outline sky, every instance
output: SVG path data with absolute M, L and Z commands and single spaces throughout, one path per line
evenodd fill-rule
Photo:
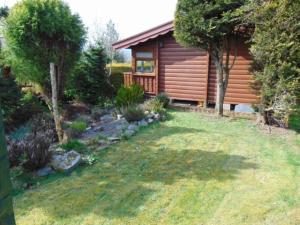
M 70 6 L 72 10 L 80 15 L 84 23 L 88 27 L 91 37 L 96 28 L 103 26 L 111 19 L 115 24 L 121 39 L 131 36 L 161 24 L 172 20 L 174 16 L 177 0 L 106 0 L 65 0 Z M 18 1 L 16 0 L 0 0 L 0 6 L 5 5 L 11 7 Z

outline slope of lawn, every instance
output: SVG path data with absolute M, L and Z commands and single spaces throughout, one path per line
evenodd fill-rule
M 17 223 L 21 225 L 48 224 L 157 224 L 213 224 L 217 225 L 250 224 L 295 224 L 300 224 L 300 136 L 293 133 L 286 135 L 271 135 L 259 130 L 252 121 L 225 118 L 221 119 L 201 115 L 196 113 L 171 111 L 172 120 L 146 128 L 137 135 L 128 141 L 124 141 L 99 154 L 99 161 L 94 165 L 87 168 L 80 168 L 71 175 L 62 177 L 53 177 L 42 183 L 39 187 L 16 196 L 15 201 L 15 207 Z

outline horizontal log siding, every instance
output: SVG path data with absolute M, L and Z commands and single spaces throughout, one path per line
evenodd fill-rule
M 253 81 L 253 77 L 249 71 L 252 59 L 247 48 L 245 44 L 240 44 L 238 49 L 237 56 L 235 63 L 231 71 L 230 70 L 229 83 L 225 98 L 225 104 L 238 104 L 243 103 L 250 104 L 258 102 L 258 98 L 255 94 L 251 87 Z M 216 86 L 217 82 L 216 75 L 216 69 L 214 64 L 212 60 L 210 60 L 210 70 L 208 92 L 208 101 L 215 104 L 216 98 L 216 93 L 217 89 Z M 234 58 L 234 52 L 232 52 L 230 57 L 231 63 Z
M 162 39 L 165 46 L 159 49 L 159 92 L 163 92 L 167 93 L 170 98 L 177 99 L 199 101 L 203 101 L 205 98 L 205 90 L 207 70 L 207 55 L 205 51 L 198 51 L 194 49 L 189 49 L 181 47 L 175 40 L 172 36 L 166 36 Z

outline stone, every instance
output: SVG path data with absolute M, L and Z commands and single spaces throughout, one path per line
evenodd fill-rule
M 80 164 L 81 160 L 81 155 L 75 151 L 73 150 L 64 154 L 55 154 L 52 156 L 51 163 L 50 163 L 54 170 L 60 172 L 67 172 L 67 173 L 71 172 Z
M 160 120 L 161 118 L 160 114 L 156 113 L 155 115 L 154 113 L 154 119 L 156 120 Z
M 54 171 L 51 167 L 47 166 L 45 167 L 40 169 L 36 171 L 37 176 L 42 177 L 44 177 L 54 173 Z
M 105 140 L 99 140 L 98 143 L 100 145 L 106 145 L 107 143 L 107 141 Z
M 124 136 L 129 137 L 133 136 L 136 132 L 135 130 L 128 130 L 130 129 L 126 130 L 124 133 Z
M 149 119 L 148 120 L 149 125 L 150 124 L 154 122 L 155 121 L 151 118 Z
M 148 125 L 148 124 L 144 119 L 138 122 L 138 126 L 139 126 L 143 127 Z
M 112 143 L 115 143 L 121 141 L 121 138 L 117 137 L 108 137 L 108 141 Z
M 115 120 L 115 118 L 110 114 L 106 114 L 108 115 L 105 115 L 100 118 L 101 122 L 105 123 L 109 123 Z
M 138 126 L 135 124 L 130 124 L 127 129 L 130 130 L 137 131 L 138 130 Z

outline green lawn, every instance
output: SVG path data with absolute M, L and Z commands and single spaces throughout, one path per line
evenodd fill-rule
M 196 113 L 180 112 L 170 112 L 173 118 L 167 122 L 147 128 L 129 141 L 125 141 L 110 148 L 104 152 L 100 153 L 98 163 L 90 167 L 80 168 L 71 175 L 53 177 L 41 183 L 39 187 L 16 196 L 15 201 L 15 207 L 17 223 L 22 225 L 47 224 L 78 224 L 82 225 L 91 224 L 161 224 L 165 225 L 170 224 L 210 224 L 215 225 L 252 224 L 300 224 L 300 136 L 293 133 L 284 136 L 270 135 L 258 129 L 253 122 L 245 120 L 221 119 L 204 116 Z

